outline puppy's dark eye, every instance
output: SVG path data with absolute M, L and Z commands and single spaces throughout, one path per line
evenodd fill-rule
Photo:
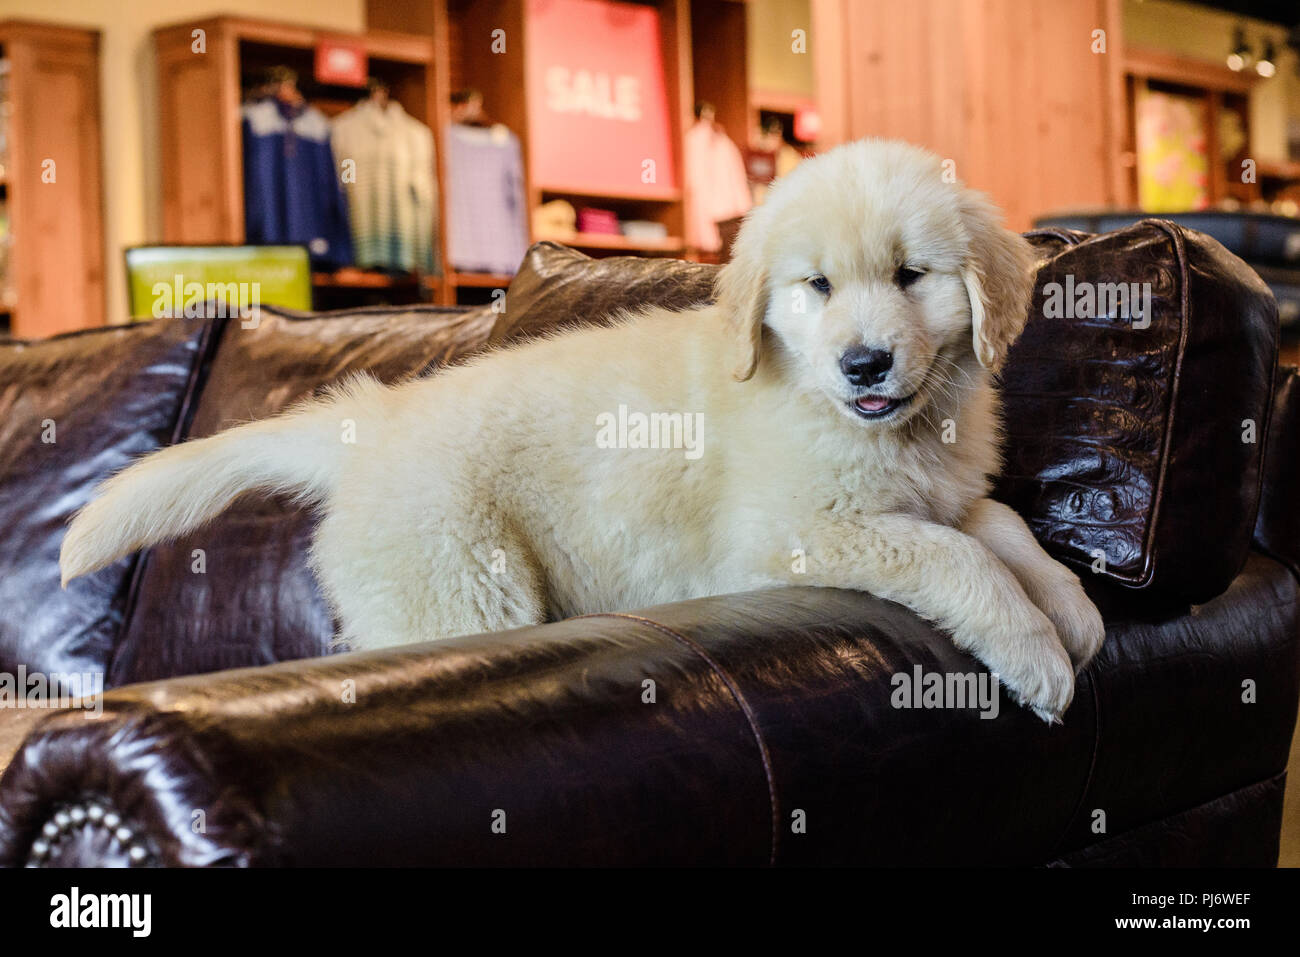
M 906 266 L 900 267 L 896 275 L 896 281 L 900 287 L 905 288 L 909 287 L 924 275 L 924 270 Z
M 816 290 L 823 295 L 829 296 L 831 289 L 831 283 L 826 277 L 819 274 L 811 277 L 806 281 Z

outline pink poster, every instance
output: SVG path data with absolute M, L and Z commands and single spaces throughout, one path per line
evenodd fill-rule
M 678 185 L 672 150 L 658 11 L 652 7 L 602 0 L 529 0 L 526 38 L 528 71 L 529 107 L 529 150 L 533 183 L 550 190 L 656 197 Z

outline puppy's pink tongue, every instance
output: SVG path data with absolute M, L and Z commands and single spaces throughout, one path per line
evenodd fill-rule
M 883 397 L 869 396 L 858 399 L 856 403 L 858 407 L 864 411 L 871 412 L 880 411 L 889 405 L 890 400 Z

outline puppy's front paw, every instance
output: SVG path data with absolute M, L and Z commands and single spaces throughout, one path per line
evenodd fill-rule
M 1055 587 L 1042 593 L 1036 603 L 1052 622 L 1062 645 L 1069 655 L 1076 674 L 1082 670 L 1101 647 L 1105 637 L 1105 626 L 1101 615 L 1074 574 L 1063 568 L 1064 575 Z
M 998 634 L 984 637 L 975 650 L 977 655 L 992 671 L 1014 700 L 1049 723 L 1060 723 L 1060 718 L 1072 700 L 1075 684 L 1075 673 L 1069 656 L 1062 646 L 1050 621 L 1045 615 L 1039 613 L 1031 619 L 1032 623 L 1028 629 L 1005 628 Z

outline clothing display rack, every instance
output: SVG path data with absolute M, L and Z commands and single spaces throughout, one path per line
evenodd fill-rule
M 579 177 L 540 179 L 531 171 L 529 109 L 544 92 L 527 83 L 528 0 L 366 0 L 366 32 L 350 34 L 247 18 L 222 16 L 160 28 L 154 32 L 157 60 L 162 170 L 165 243 L 241 243 L 246 240 L 239 109 L 257 72 L 280 64 L 298 72 L 310 103 L 332 118 L 365 95 L 366 90 L 311 85 L 314 50 L 324 40 L 360 45 L 368 58 L 370 73 L 386 84 L 394 100 L 434 132 L 438 203 L 436 236 L 439 274 L 404 277 L 356 269 L 316 272 L 312 278 L 318 299 L 331 304 L 348 292 L 392 302 L 429 299 L 442 304 L 481 300 L 510 281 L 509 273 L 458 271 L 448 257 L 447 129 L 452 120 L 451 93 L 468 87 L 481 91 L 488 115 L 517 137 L 523 165 L 523 194 L 528 224 L 541 205 L 558 200 L 647 226 L 638 233 L 576 232 L 562 241 L 592 256 L 626 254 L 710 258 L 686 246 L 686 211 L 693 198 L 685 185 L 622 192 L 588 188 Z M 743 149 L 758 116 L 749 106 L 746 77 L 745 3 L 738 0 L 655 0 L 638 5 L 656 9 L 673 161 L 678 172 L 684 169 L 683 137 L 694 121 L 693 106 L 699 99 L 714 103 L 718 125 Z M 492 38 L 496 29 L 509 38 L 504 52 L 493 52 Z M 203 31 L 205 55 L 192 51 L 197 30 Z

